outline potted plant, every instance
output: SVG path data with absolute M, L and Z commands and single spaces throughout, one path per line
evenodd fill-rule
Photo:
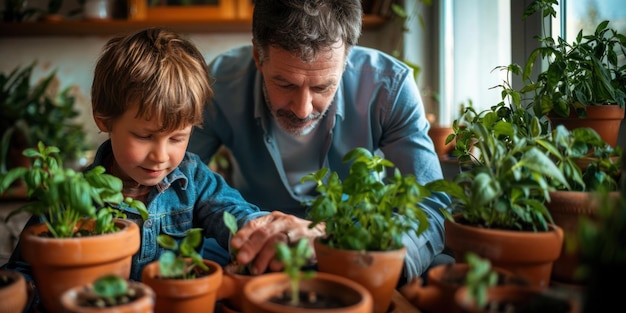
M 578 304 L 570 295 L 566 296 L 551 290 L 547 290 L 522 284 L 499 284 L 497 280 L 498 275 L 496 269 L 492 267 L 489 261 L 469 253 L 468 260 L 469 267 L 464 284 L 458 288 L 454 295 L 454 302 L 460 310 L 458 312 L 475 313 L 500 312 L 504 313 L 513 312 L 533 312 L 578 313 Z
M 62 292 L 74 286 L 86 284 L 107 273 L 113 273 L 129 278 L 132 255 L 139 249 L 140 241 L 139 228 L 136 223 L 125 219 L 126 215 L 115 208 L 122 206 L 127 207 L 140 213 L 143 218 L 147 217 L 147 211 L 142 202 L 124 197 L 122 193 L 122 182 L 119 178 L 105 173 L 105 169 L 100 166 L 86 172 L 76 172 L 72 169 L 64 168 L 59 156 L 60 150 L 54 146 L 46 146 L 40 141 L 36 147 L 24 150 L 24 155 L 31 159 L 30 167 L 16 167 L 4 174 L 0 174 L 0 193 L 4 193 L 17 180 L 23 181 L 27 189 L 28 203 L 7 215 L 7 219 L 21 212 L 27 212 L 42 222 L 24 227 L 20 237 L 20 251 L 23 259 L 30 264 L 36 285 L 43 304 L 47 310 L 56 312 L 61 310 L 60 299 Z
M 617 180 L 621 173 L 621 159 L 622 151 L 619 146 L 611 147 L 594 129 L 587 127 L 578 127 L 570 130 L 562 125 L 551 124 L 546 116 L 533 117 L 535 112 L 522 106 L 522 92 L 512 89 L 507 79 L 503 84 L 496 86 L 502 88 L 503 98 L 510 97 L 511 106 L 496 110 L 498 117 L 513 125 L 524 134 L 530 134 L 530 143 L 534 144 L 554 161 L 568 183 L 564 184 L 554 179 L 548 180 L 554 189 L 548 192 L 548 200 L 544 203 L 555 223 L 563 229 L 565 236 L 561 254 L 554 264 L 552 274 L 552 281 L 570 284 L 582 283 L 573 276 L 578 260 L 576 251 L 566 248 L 568 241 L 577 239 L 569 234 L 576 232 L 578 218 L 582 215 L 593 216 L 597 209 L 590 197 L 591 193 L 601 189 L 611 191 L 614 196 L 618 187 Z M 521 73 L 521 68 L 517 64 L 495 67 L 508 72 L 507 76 Z M 459 130 L 462 146 L 470 145 L 468 140 L 474 140 L 471 132 Z M 456 152 L 468 160 L 471 151 L 468 149 Z M 480 122 L 476 117 L 472 122 Z
M 0 270 L 0 298 L 2 301 L 0 304 L 0 312 L 22 312 L 26 307 L 28 295 L 27 290 L 26 281 L 22 274 L 18 272 L 5 270 Z
M 302 238 L 292 248 L 284 243 L 276 244 L 277 258 L 283 262 L 284 268 L 283 273 L 269 273 L 254 277 L 243 287 L 243 312 L 283 313 L 294 312 L 325 312 L 329 310 L 345 313 L 358 312 L 372 312 L 373 306 L 372 296 L 366 288 L 348 279 L 332 274 L 302 269 L 307 265 L 312 253 L 307 239 Z
M 575 235 L 578 231 L 578 220 L 583 216 L 594 218 L 599 208 L 594 198 L 594 194 L 600 190 L 608 191 L 610 196 L 616 199 L 619 195 L 617 179 L 621 174 L 621 156 L 622 152 L 619 146 L 614 148 L 604 141 L 600 137 L 593 129 L 585 127 L 577 128 L 569 131 L 563 125 L 559 125 L 553 130 L 551 140 L 545 144 L 552 144 L 553 149 L 558 149 L 562 158 L 555 161 L 570 184 L 568 189 L 563 186 L 556 186 L 558 190 L 550 191 L 550 200 L 545 204 L 555 223 L 563 229 L 565 236 L 561 254 L 554 264 L 551 278 L 553 283 L 572 285 L 582 285 L 583 281 L 576 277 L 575 271 L 579 264 L 580 252 L 575 249 L 576 244 L 572 242 L 577 240 Z
M 374 299 L 374 312 L 379 313 L 387 311 L 403 267 L 406 250 L 402 241 L 403 234 L 414 232 L 418 235 L 429 227 L 426 215 L 419 206 L 420 201 L 431 193 L 411 175 L 402 175 L 396 167 L 393 177 L 386 177 L 387 169 L 395 167 L 393 163 L 361 147 L 357 147 L 348 152 L 343 158 L 343 162 L 352 162 L 348 176 L 342 182 L 337 172 L 330 173 L 327 167 L 302 177 L 302 182 L 312 181 L 317 184 L 316 190 L 320 194 L 310 202 L 304 203 L 308 208 L 308 216 L 311 221 L 310 227 L 325 223 L 325 236 L 314 241 L 314 245 L 319 271 L 340 275 L 351 279 L 363 285 L 371 292 Z
M 118 275 L 112 274 L 108 274 L 97 279 L 91 284 L 74 287 L 64 292 L 61 298 L 61 302 L 66 313 L 94 313 L 98 312 L 103 313 L 109 312 L 114 313 L 152 313 L 155 302 L 155 295 L 153 290 L 148 286 L 140 282 L 127 280 Z
M 626 37 L 615 29 L 609 28 L 609 20 L 599 22 L 593 34 L 583 34 L 582 29 L 571 43 L 560 37 L 555 39 L 545 34 L 537 39 L 543 44 L 530 54 L 521 77 L 526 85 L 520 90 L 529 96 L 533 110 L 539 116 L 549 114 L 552 123 L 556 125 L 563 124 L 569 129 L 580 127 L 590 127 L 596 130 L 607 143 L 615 147 L 621 121 L 624 117 L 624 106 L 626 99 L 626 66 L 619 64 L 618 60 L 626 54 Z M 552 6 L 557 1 L 549 0 L 537 0 L 527 7 L 523 18 L 539 12 L 544 16 L 556 17 L 556 12 Z M 548 67 L 539 74 L 535 81 L 531 77 L 532 70 L 537 59 L 547 61 Z M 543 26 L 544 32 L 549 28 Z
M 159 245 L 167 250 L 160 255 L 159 260 L 149 263 L 142 271 L 142 281 L 155 291 L 156 297 L 155 312 L 204 312 L 213 313 L 218 291 L 222 283 L 223 273 L 221 266 L 215 262 L 203 259 L 196 249 L 201 245 L 203 237 L 201 228 L 192 228 L 187 231 L 180 244 L 173 238 L 166 234 L 161 234 L 156 238 Z
M 23 150 L 29 147 L 34 147 L 38 140 L 49 146 L 55 146 L 64 152 L 62 159 L 66 162 L 78 160 L 87 149 L 86 138 L 86 133 L 82 125 L 71 121 L 80 114 L 75 106 L 75 98 L 71 96 L 69 87 L 57 93 L 52 89 L 57 79 L 56 72 L 54 71 L 35 84 L 31 84 L 32 76 L 36 61 L 23 68 L 17 67 L 7 74 L 0 72 L 0 109 L 3 113 L 0 119 L 0 172 L 4 173 L 10 168 L 18 166 L 26 166 L 30 163 L 22 154 Z
M 451 180 L 441 179 L 425 185 L 429 190 L 445 192 L 453 198 L 451 205 L 452 215 L 444 211 L 447 217 L 444 223 L 447 247 L 454 251 L 456 260 L 463 260 L 468 252 L 473 252 L 484 258 L 489 259 L 494 266 L 506 269 L 540 287 L 548 287 L 553 262 L 558 258 L 563 241 L 563 230 L 553 220 L 544 203 L 549 200 L 549 191 L 554 190 L 556 183 L 568 187 L 568 182 L 555 163 L 540 146 L 541 140 L 547 140 L 546 125 L 540 118 L 523 109 L 503 102 L 481 112 L 476 112 L 474 108 L 468 107 L 460 118 L 454 121 L 456 147 L 454 153 L 465 168 Z M 558 154 L 558 150 L 551 153 Z
M 400 291 L 404 297 L 408 299 L 411 303 L 422 311 L 432 313 L 451 313 L 460 312 L 460 308 L 455 303 L 455 294 L 458 289 L 468 284 L 475 284 L 486 279 L 491 283 L 498 285 L 527 285 L 527 282 L 522 279 L 503 269 L 491 266 L 488 260 L 481 258 L 473 253 L 467 253 L 465 262 L 442 264 L 432 268 L 428 271 L 425 282 L 418 278 L 401 287 Z M 484 294 L 484 291 L 476 289 L 475 294 Z

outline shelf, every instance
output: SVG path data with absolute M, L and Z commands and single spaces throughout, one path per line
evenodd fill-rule
M 138 21 L 118 20 L 97 21 L 89 20 L 84 20 L 53 22 L 40 22 L 0 23 L 0 37 L 24 37 L 47 36 L 107 36 L 141 29 L 154 26 L 162 26 L 181 33 L 210 33 L 247 32 L 251 32 L 251 20 L 247 19 L 223 19 L 221 20 L 214 19 L 208 20 L 163 21 L 153 20 Z M 363 23 L 363 30 L 370 30 L 377 29 L 386 23 L 386 20 L 377 16 L 364 16 Z

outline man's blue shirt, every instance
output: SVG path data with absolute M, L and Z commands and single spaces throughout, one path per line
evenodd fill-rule
M 428 133 L 429 127 L 421 97 L 410 68 L 395 58 L 376 50 L 362 47 L 352 47 L 348 57 L 346 67 L 334 98 L 326 114 L 318 127 L 323 127 L 329 134 L 323 137 L 322 149 L 318 151 L 320 163 L 315 168 L 327 167 L 338 173 L 342 180 L 349 172 L 349 165 L 342 162 L 343 156 L 352 148 L 361 147 L 380 152 L 397 166 L 403 174 L 415 174 L 419 183 L 423 184 L 443 177 L 441 166 Z M 209 65 L 213 83 L 214 96 L 204 115 L 203 127 L 194 129 L 188 150 L 198 154 L 206 164 L 221 145 L 225 145 L 234 157 L 232 186 L 239 190 L 245 199 L 268 211 L 278 210 L 306 218 L 306 209 L 301 203 L 312 198 L 315 194 L 301 195 L 293 190 L 288 180 L 270 121 L 271 115 L 266 106 L 262 91 L 262 75 L 257 69 L 253 60 L 252 45 L 231 50 L 219 56 Z M 429 229 L 420 236 L 407 235 L 404 242 L 407 246 L 407 279 L 419 275 L 427 268 L 433 257 L 443 250 L 443 217 L 439 209 L 449 205 L 450 199 L 446 194 L 435 194 L 422 203 L 431 223 Z

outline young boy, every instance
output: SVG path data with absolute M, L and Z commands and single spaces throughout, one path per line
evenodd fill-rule
M 193 227 L 202 227 L 206 238 L 215 238 L 222 248 L 228 249 L 229 231 L 223 223 L 223 211 L 229 211 L 238 219 L 240 225 L 264 214 L 255 206 L 245 201 L 237 191 L 229 186 L 222 177 L 212 172 L 196 155 L 185 153 L 193 126 L 201 124 L 203 109 L 212 93 L 206 63 L 202 55 L 192 43 L 175 33 L 159 28 L 151 28 L 123 37 L 116 37 L 107 42 L 95 68 L 92 89 L 92 107 L 94 120 L 100 131 L 109 133 L 109 139 L 100 146 L 91 167 L 101 164 L 110 173 L 122 179 L 124 195 L 143 201 L 151 215 L 144 221 L 134 212 L 125 212 L 128 217 L 140 223 L 142 242 L 140 250 L 134 257 L 131 272 L 131 279 L 139 280 L 144 266 L 158 258 L 162 251 L 155 239 L 162 232 L 176 238 L 182 238 L 187 230 Z
M 100 130 L 109 134 L 109 139 L 99 146 L 93 163 L 87 169 L 100 165 L 123 181 L 123 194 L 145 202 L 150 217 L 144 221 L 135 210 L 122 208 L 128 217 L 140 225 L 141 239 L 140 250 L 134 255 L 130 278 L 139 281 L 145 265 L 158 259 L 164 250 L 157 244 L 156 237 L 163 232 L 180 240 L 190 228 L 200 227 L 204 229 L 204 238 L 214 238 L 222 248 L 228 250 L 230 233 L 223 221 L 223 212 L 228 211 L 236 217 L 240 226 L 245 225 L 231 243 L 242 253 L 256 255 L 272 269 L 276 269 L 268 260 L 274 257 L 274 246 L 277 241 L 292 241 L 304 236 L 313 237 L 321 235 L 320 231 L 308 230 L 308 221 L 278 212 L 264 212 L 254 205 L 244 200 L 238 191 L 229 186 L 222 177 L 215 173 L 194 154 L 186 152 L 192 128 L 201 123 L 204 107 L 212 93 L 209 76 L 204 58 L 192 43 L 173 32 L 158 28 L 150 28 L 125 36 L 115 37 L 108 41 L 96 64 L 92 89 L 92 107 L 94 121 Z M 18 247 L 4 268 L 28 272 L 29 267 L 20 259 Z

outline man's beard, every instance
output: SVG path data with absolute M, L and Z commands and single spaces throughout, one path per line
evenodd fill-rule
M 266 105 L 271 114 L 280 128 L 284 131 L 294 136 L 304 136 L 309 134 L 317 127 L 325 112 L 314 112 L 307 116 L 306 118 L 302 119 L 298 117 L 289 110 L 279 110 L 274 112 L 271 102 L 268 96 L 265 84 L 263 84 L 263 92 Z

